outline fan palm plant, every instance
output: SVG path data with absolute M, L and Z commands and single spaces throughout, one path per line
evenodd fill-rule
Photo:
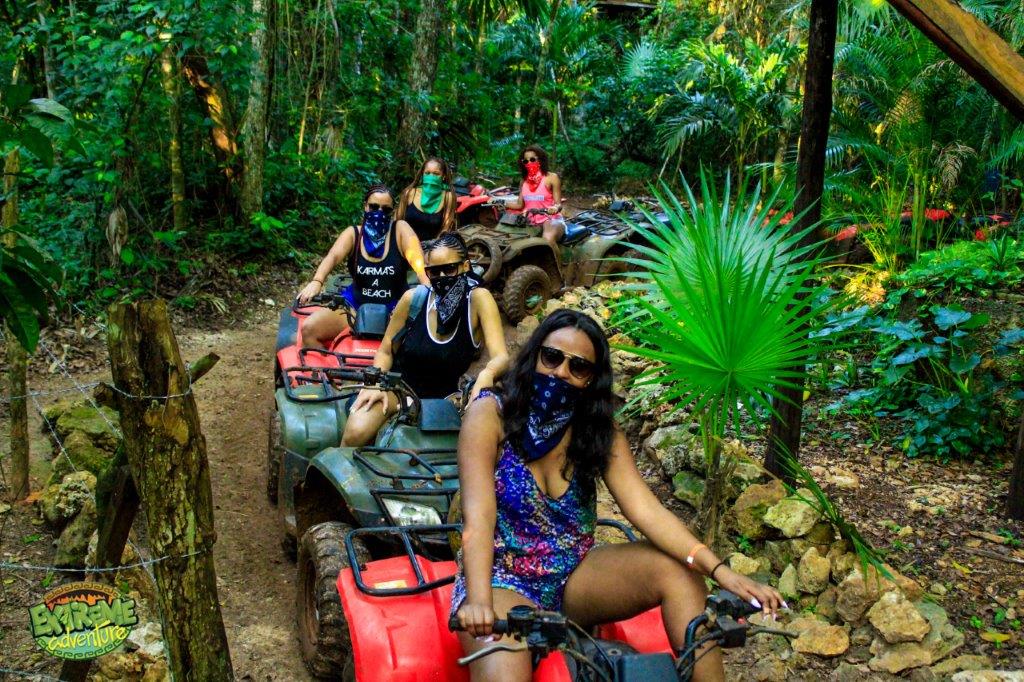
M 630 261 L 647 272 L 639 287 L 641 312 L 626 319 L 624 331 L 638 344 L 625 349 L 658 364 L 637 378 L 636 385 L 661 385 L 657 400 L 698 414 L 708 471 L 701 523 L 705 537 L 712 542 L 718 534 L 722 488 L 719 473 L 721 441 L 730 426 L 738 432 L 741 410 L 754 419 L 771 407 L 783 387 L 795 387 L 802 376 L 800 370 L 817 351 L 808 332 L 816 328 L 836 301 L 814 282 L 814 269 L 823 261 L 815 247 L 801 246 L 801 239 L 813 226 L 797 232 L 784 224 L 783 216 L 791 207 L 791 202 L 778 203 L 780 189 L 763 198 L 759 186 L 749 192 L 742 186 L 733 194 L 728 176 L 721 196 L 702 171 L 699 198 L 685 184 L 687 205 L 682 204 L 664 184 L 655 197 L 669 220 L 666 225 L 652 219 L 652 227 L 636 226 L 650 244 L 637 249 L 642 253 Z

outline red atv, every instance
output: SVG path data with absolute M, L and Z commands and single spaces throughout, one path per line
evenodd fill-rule
M 619 682 L 689 681 L 695 664 L 694 652 L 709 641 L 720 647 L 744 646 L 747 634 L 766 632 L 791 636 L 788 632 L 751 626 L 745 618 L 758 610 L 725 590 L 708 597 L 706 612 L 688 624 L 684 647 L 673 653 L 666 636 L 659 607 L 627 620 L 603 625 L 590 633 L 560 614 L 527 607 L 516 607 L 494 625 L 497 633 L 510 635 L 519 642 L 511 646 L 505 640 L 465 658 L 453 630 L 459 626 L 448 618 L 452 585 L 457 568 L 452 560 L 432 560 L 417 554 L 420 534 L 458 533 L 460 525 L 436 526 L 362 528 L 345 535 L 345 557 L 334 557 L 340 569 L 335 582 L 340 605 L 325 592 L 316 609 L 306 608 L 305 614 L 317 614 L 320 635 L 335 648 L 335 674 L 359 682 L 424 682 L 438 680 L 469 681 L 468 663 L 500 650 L 529 650 L 539 662 L 533 676 L 534 681 L 557 682 L 596 680 Z M 366 545 L 398 539 L 405 548 L 406 555 L 368 562 Z M 628 526 L 603 519 L 598 524 L 616 527 L 635 540 Z
M 495 188 L 488 191 L 482 185 L 470 181 L 462 177 L 457 177 L 453 182 L 456 195 L 456 214 L 458 227 L 474 224 L 481 224 L 491 227 L 495 226 L 505 211 L 505 202 L 514 199 L 516 195 L 511 189 L 506 186 Z
M 370 366 L 379 347 L 388 323 L 388 313 L 385 305 L 371 303 L 362 305 L 356 311 L 340 293 L 321 293 L 314 297 L 306 304 L 300 304 L 297 300 L 289 307 L 282 310 L 279 323 L 276 351 L 275 376 L 275 386 L 281 386 L 283 368 L 300 367 L 333 368 Z M 302 341 L 302 326 L 306 318 L 321 307 L 333 310 L 344 309 L 354 324 L 335 337 L 326 349 L 304 348 Z M 293 381 L 300 375 L 294 374 Z

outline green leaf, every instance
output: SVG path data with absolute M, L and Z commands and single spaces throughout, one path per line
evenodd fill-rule
M 133 250 L 129 247 L 123 247 L 120 253 L 120 258 L 122 262 L 126 265 L 130 266 L 135 263 L 136 259 L 136 255 Z
M 22 147 L 28 151 L 47 167 L 52 167 L 54 155 L 53 145 L 49 138 L 36 128 L 31 126 L 24 126 L 18 133 L 18 138 Z
M 39 98 L 30 100 L 30 109 L 34 112 L 54 117 L 65 123 L 73 123 L 74 117 L 71 111 L 54 100 L 45 98 Z
M 971 319 L 972 314 L 959 306 L 952 306 L 950 307 L 937 307 L 935 310 L 935 323 L 938 328 L 943 331 L 955 326 L 959 326 Z
M 0 91 L 0 101 L 11 115 L 31 100 L 32 86 L 28 84 L 11 84 L 3 87 Z
M 950 359 L 949 366 L 951 371 L 957 374 L 963 374 L 971 371 L 981 364 L 981 356 L 975 353 L 967 357 L 959 357 L 955 356 Z
M 38 343 L 40 328 L 32 307 L 25 299 L 12 280 L 4 272 L 0 272 L 0 315 L 22 347 L 30 353 L 34 351 Z

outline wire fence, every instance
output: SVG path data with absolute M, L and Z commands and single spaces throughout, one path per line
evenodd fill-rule
M 188 385 L 184 391 L 165 395 L 135 395 L 101 381 L 80 382 L 70 370 L 65 361 L 42 339 L 38 347 L 69 385 L 60 388 L 26 392 L 22 395 L 0 397 L 0 403 L 9 403 L 15 400 L 31 401 L 33 408 L 41 419 L 55 450 L 55 457 L 64 459 L 72 472 L 80 471 L 52 420 L 46 417 L 44 408 L 39 399 L 44 398 L 79 393 L 85 403 L 99 414 L 106 425 L 117 438 L 123 437 L 122 429 L 104 411 L 90 390 L 104 384 L 126 399 L 163 401 L 188 396 L 192 391 L 191 377 L 187 375 Z M 7 600 L 5 573 L 35 572 L 50 575 L 107 575 L 138 568 L 144 569 L 151 584 L 156 585 L 151 566 L 175 559 L 185 560 L 209 551 L 208 547 L 184 554 L 146 558 L 143 551 L 129 537 L 127 543 L 141 560 L 129 564 L 103 568 L 86 566 L 81 568 L 37 563 L 0 560 L 0 589 Z M 46 681 L 59 679 L 44 672 L 0 667 L 0 678 L 11 676 L 23 679 Z M 12 513 L 0 514 L 0 548 L 6 547 L 7 524 Z M 0 486 L 9 489 L 6 471 L 0 466 Z M 42 580 L 36 589 L 40 592 L 50 589 L 48 581 Z M 159 611 L 159 604 L 149 604 L 151 608 L 164 620 Z M 8 342 L 8 338 L 0 328 L 0 342 Z M 50 659 L 46 665 L 51 665 L 60 659 Z M 88 314 L 72 304 L 83 316 Z M 98 323 L 104 330 L 105 325 Z

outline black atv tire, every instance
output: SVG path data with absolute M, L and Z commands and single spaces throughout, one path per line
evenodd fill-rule
M 500 246 L 494 240 L 487 237 L 472 237 L 467 243 L 467 251 L 473 264 L 481 266 L 483 270 L 481 277 L 485 285 L 493 282 L 500 274 L 503 264 L 503 258 Z
M 284 453 L 284 448 L 282 438 L 282 428 L 279 410 L 275 408 L 270 412 L 268 423 L 267 468 L 267 497 L 271 504 L 277 506 L 278 500 L 280 475 Z
M 528 315 L 532 315 L 541 311 L 544 305 L 551 296 L 551 283 L 548 275 L 541 267 L 534 265 L 524 265 L 515 269 L 507 279 L 502 295 L 502 303 L 509 322 L 514 325 L 518 323 Z
M 645 254 L 643 254 L 635 248 L 631 248 L 624 252 L 621 257 L 624 259 L 636 259 L 647 260 L 650 258 Z M 622 262 L 621 264 L 623 271 L 627 276 L 633 274 L 644 272 L 644 269 L 634 263 Z
M 309 528 L 299 542 L 298 563 L 297 596 L 296 600 L 298 633 L 302 657 L 310 673 L 317 678 L 354 680 L 354 661 L 349 629 L 337 589 L 336 582 L 340 571 L 350 565 L 344 546 L 344 537 L 352 528 L 340 522 L 324 522 Z M 370 554 L 357 539 L 354 544 L 360 563 L 369 562 Z

